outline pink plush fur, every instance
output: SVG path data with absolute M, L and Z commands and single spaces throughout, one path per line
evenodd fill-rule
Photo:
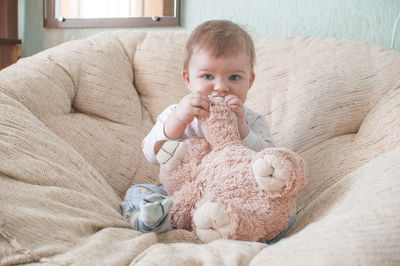
M 303 159 L 297 154 L 289 150 L 280 148 L 267 148 L 258 153 L 246 147 L 240 139 L 236 115 L 221 101 L 216 100 L 210 107 L 210 117 L 200 119 L 205 138 L 196 137 L 183 140 L 186 147 L 186 154 L 176 169 L 168 170 L 161 165 L 160 172 L 160 181 L 170 194 L 173 204 L 171 211 L 171 218 L 174 228 L 193 230 L 200 240 L 206 242 L 218 238 L 222 238 L 253 241 L 266 241 L 272 239 L 286 229 L 290 218 L 289 213 L 291 209 L 295 208 L 298 191 L 306 185 L 307 167 Z M 258 159 L 258 167 L 266 173 L 261 182 L 256 180 L 254 171 L 255 163 Z M 282 182 L 282 187 L 268 189 L 269 182 Z M 201 206 L 206 206 L 200 212 Z M 272 160 L 274 164 L 268 163 Z

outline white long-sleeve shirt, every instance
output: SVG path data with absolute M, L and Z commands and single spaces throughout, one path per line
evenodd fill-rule
M 253 111 L 246 107 L 244 107 L 245 111 L 245 119 L 250 128 L 248 135 L 243 140 L 247 147 L 257 152 L 268 147 L 274 147 L 274 145 L 269 126 L 265 118 L 261 115 Z M 154 146 L 157 141 L 164 140 L 169 140 L 164 133 L 164 124 L 170 114 L 177 108 L 178 104 L 173 104 L 165 109 L 158 117 L 156 122 L 152 129 L 142 142 L 142 149 L 147 160 L 151 163 L 158 164 L 154 152 Z M 181 139 L 190 138 L 188 137 L 196 136 L 205 137 L 201 129 L 198 119 L 194 118 L 192 122 L 188 124 Z

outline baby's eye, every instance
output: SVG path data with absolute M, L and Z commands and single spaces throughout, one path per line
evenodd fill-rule
M 229 78 L 230 80 L 234 80 L 235 81 L 240 79 L 239 75 L 231 75 Z
M 207 80 L 212 80 L 214 77 L 210 74 L 206 74 L 202 77 Z

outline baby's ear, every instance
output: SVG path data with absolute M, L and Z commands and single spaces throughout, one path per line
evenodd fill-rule
M 251 74 L 249 86 L 249 90 L 251 88 L 255 79 L 255 74 L 253 70 L 251 73 Z
M 190 89 L 190 79 L 188 71 L 184 69 L 182 72 L 182 77 L 184 81 L 186 87 Z

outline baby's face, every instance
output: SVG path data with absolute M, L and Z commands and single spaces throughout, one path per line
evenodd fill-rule
M 210 95 L 224 97 L 230 94 L 232 94 L 236 96 L 244 103 L 247 97 L 248 90 L 252 85 L 255 76 L 251 68 L 249 57 L 246 52 L 230 55 L 223 55 L 217 58 L 215 57 L 205 49 L 193 51 L 190 59 L 187 70 L 183 72 L 183 77 L 187 87 L 195 92 L 200 92 L 206 95 Z

